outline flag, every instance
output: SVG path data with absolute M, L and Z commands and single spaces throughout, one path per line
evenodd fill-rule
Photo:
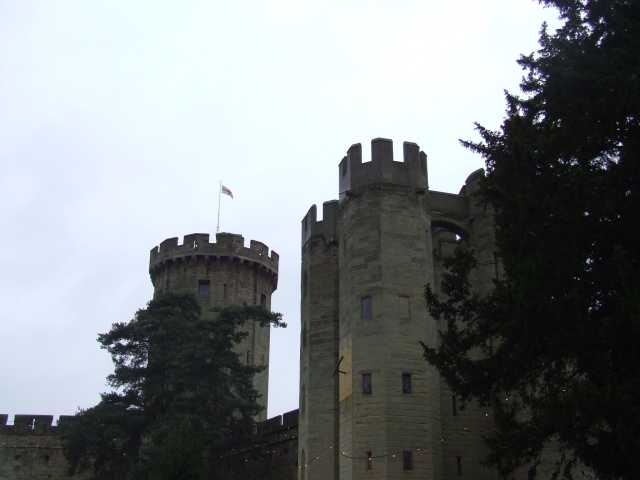
M 221 193 L 225 194 L 229 196 L 233 199 L 233 194 L 231 190 L 230 189 L 223 185 L 221 185 Z

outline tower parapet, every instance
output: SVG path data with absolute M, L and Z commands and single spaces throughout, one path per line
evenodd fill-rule
M 274 288 L 277 284 L 279 259 L 279 255 L 273 250 L 269 253 L 269 247 L 260 241 L 250 240 L 249 248 L 244 245 L 244 237 L 238 234 L 224 233 L 216 233 L 216 242 L 209 242 L 209 234 L 201 233 L 193 234 L 185 235 L 182 244 L 178 243 L 178 237 L 169 238 L 161 242 L 159 246 L 154 247 L 150 252 L 149 272 L 153 278 L 156 271 L 165 263 L 192 258 L 227 259 L 235 259 L 241 262 L 253 263 L 270 274 L 274 282 Z
M 362 163 L 362 149 L 361 144 L 354 144 L 348 149 L 347 154 L 339 164 L 339 188 L 340 200 L 345 199 L 348 192 L 373 184 L 394 184 L 424 190 L 428 189 L 427 164 L 427 155 L 420 150 L 417 144 L 410 142 L 403 142 L 403 161 L 394 160 L 392 139 L 376 138 L 371 141 L 371 162 Z
M 334 241 L 336 234 L 336 221 L 338 213 L 339 205 L 337 200 L 323 202 L 323 219 L 320 221 L 317 220 L 317 208 L 315 204 L 311 206 L 304 218 L 302 219 L 301 234 L 302 239 L 301 243 L 302 247 L 312 237 L 320 235 L 324 237 L 327 242 Z

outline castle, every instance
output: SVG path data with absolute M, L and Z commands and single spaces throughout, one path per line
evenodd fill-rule
M 474 405 L 461 406 L 433 368 L 424 361 L 420 341 L 433 345 L 440 327 L 427 313 L 423 289 L 428 282 L 437 289 L 442 275 L 442 260 L 461 241 L 475 249 L 479 266 L 472 280 L 479 292 L 489 287 L 499 270 L 495 262 L 492 217 L 475 198 L 482 171 L 472 172 L 458 195 L 428 189 L 426 156 L 414 143 L 403 143 L 403 160 L 394 159 L 392 141 L 378 138 L 371 142 L 372 160 L 363 164 L 360 144 L 353 145 L 339 165 L 339 199 L 324 203 L 321 222 L 313 205 L 302 221 L 300 384 L 300 410 L 259 423 L 255 437 L 232 444 L 219 461 L 230 478 L 333 480 L 422 478 L 444 480 L 461 478 L 489 480 L 498 478 L 496 472 L 480 465 L 486 450 L 480 436 L 491 426 L 491 414 Z M 247 248 L 241 235 L 223 233 L 210 243 L 208 234 L 186 235 L 181 245 L 176 238 L 167 239 L 151 250 L 149 270 L 155 294 L 167 291 L 192 292 L 201 300 L 206 314 L 214 307 L 240 303 L 269 305 L 278 281 L 278 255 L 260 242 L 252 241 Z M 64 462 L 51 417 L 17 416 L 13 426 L 6 426 L 7 416 L 0 416 L 0 479 L 64 479 Z M 236 351 L 247 364 L 269 366 L 269 329 L 253 325 Z M 266 407 L 268 372 L 266 368 L 254 381 Z

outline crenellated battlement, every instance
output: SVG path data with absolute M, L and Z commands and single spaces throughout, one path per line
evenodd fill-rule
M 323 219 L 320 221 L 317 220 L 317 206 L 313 204 L 301 222 L 301 240 L 302 247 L 312 236 L 322 235 L 327 242 L 333 241 L 336 235 L 336 226 L 339 204 L 337 200 L 323 202 Z
M 7 425 L 9 417 L 7 414 L 0 414 L 0 432 L 6 433 L 25 434 L 38 434 L 53 433 L 57 432 L 59 426 L 69 421 L 75 417 L 62 415 L 59 417 L 57 425 L 53 425 L 53 415 L 39 415 L 17 414 L 13 416 L 13 425 Z
M 368 185 L 384 183 L 405 186 L 423 191 L 428 188 L 427 157 L 425 153 L 420 150 L 417 144 L 410 142 L 403 142 L 403 161 L 394 160 L 392 139 L 376 138 L 371 141 L 371 161 L 362 163 L 362 144 L 354 144 L 348 149 L 347 154 L 339 164 L 339 190 L 340 200 L 344 200 L 349 192 Z
M 228 233 L 217 233 L 215 242 L 209 242 L 210 234 L 200 233 L 184 235 L 182 245 L 177 237 L 166 239 L 150 251 L 150 259 L 149 268 L 151 275 L 167 261 L 183 260 L 194 257 L 207 257 L 217 259 L 236 259 L 242 262 L 250 262 L 259 265 L 277 277 L 279 261 L 279 256 L 273 249 L 269 255 L 269 247 L 260 241 L 251 240 L 249 246 L 245 247 L 243 235 Z

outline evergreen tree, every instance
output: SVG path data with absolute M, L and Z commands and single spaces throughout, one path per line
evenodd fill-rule
M 81 412 L 64 431 L 64 447 L 73 471 L 91 471 L 96 479 L 150 479 L 183 480 L 207 478 L 209 466 L 208 454 L 233 434 L 251 431 L 253 418 L 260 410 L 257 393 L 252 384 L 253 376 L 262 369 L 243 364 L 232 347 L 246 335 L 240 328 L 246 322 L 253 321 L 265 325 L 285 326 L 280 314 L 269 312 L 260 306 L 228 307 L 218 312 L 214 319 L 203 318 L 199 305 L 193 296 L 171 294 L 152 300 L 145 309 L 139 310 L 131 322 L 114 324 L 109 332 L 99 335 L 98 341 L 111 355 L 115 366 L 114 372 L 106 378 L 113 390 L 102 395 L 102 400 L 97 406 Z
M 507 94 L 507 115 L 500 129 L 495 132 L 478 125 L 481 142 L 462 142 L 486 158 L 486 176 L 481 191 L 482 199 L 495 213 L 497 245 L 505 275 L 487 297 L 475 294 L 466 277 L 474 267 L 473 252 L 460 250 L 449 262 L 442 298 L 427 287 L 427 300 L 432 316 L 445 324 L 439 346 L 425 349 L 426 359 L 437 367 L 459 396 L 493 406 L 497 430 L 489 437 L 490 459 L 505 475 L 521 464 L 530 464 L 532 477 L 543 446 L 553 439 L 562 449 L 557 474 L 566 475 L 581 463 L 591 468 L 600 479 L 640 479 L 640 468 L 635 457 L 640 450 L 640 229 L 637 225 L 640 211 L 640 3 L 636 0 L 542 0 L 560 11 L 562 26 L 552 34 L 543 25 L 538 52 L 519 59 L 525 72 L 520 95 Z

